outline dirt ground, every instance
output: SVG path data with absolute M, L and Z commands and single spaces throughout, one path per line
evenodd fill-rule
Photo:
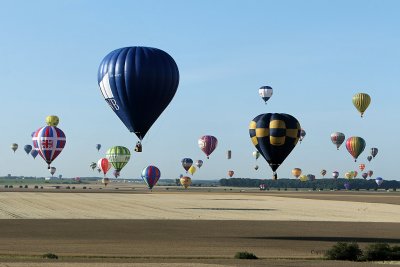
M 338 241 L 358 242 L 362 247 L 370 243 L 384 242 L 400 245 L 400 208 L 397 201 L 400 195 L 375 193 L 370 194 L 345 194 L 332 192 L 288 193 L 269 193 L 265 194 L 246 192 L 223 193 L 193 192 L 187 193 L 178 192 L 133 194 L 77 193 L 0 193 L 0 223 L 0 267 L 33 266 L 89 267 L 96 266 L 112 267 L 139 266 L 147 267 L 158 266 L 315 266 L 382 266 L 381 264 L 322 261 L 323 253 Z M 256 260 L 234 260 L 233 255 L 239 251 L 250 251 L 262 259 Z M 51 252 L 60 256 L 60 260 L 43 260 L 39 256 Z M 293 219 L 292 212 L 309 220 Z M 358 199 L 358 201 L 343 201 L 343 196 Z M 338 220 L 328 220 L 335 216 L 343 216 Z M 53 219 L 54 214 L 64 215 L 57 219 Z M 368 203 L 380 199 L 380 203 Z M 388 195 L 390 204 L 384 200 Z M 379 222 L 380 216 L 386 219 Z

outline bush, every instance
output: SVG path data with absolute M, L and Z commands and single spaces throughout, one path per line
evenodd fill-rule
M 378 243 L 376 244 L 372 244 L 366 247 L 363 258 L 363 260 L 370 261 L 380 261 L 391 260 L 392 252 L 392 250 L 388 243 Z
M 250 253 L 246 251 L 244 252 L 237 252 L 234 257 L 236 259 L 258 259 L 258 257 L 252 253 Z
M 40 189 L 43 189 L 43 186 L 41 186 Z
M 391 250 L 392 250 L 392 255 L 391 260 L 400 260 L 400 246 L 393 246 Z
M 86 189 L 86 186 L 84 186 L 83 189 Z
M 362 256 L 362 251 L 359 247 L 357 243 L 353 243 L 339 242 L 335 245 L 325 253 L 325 257 L 330 260 L 345 260 L 354 261 L 358 260 L 359 257 Z
M 36 185 L 35 184 L 34 189 L 38 189 L 38 186 Z
M 58 256 L 55 254 L 51 253 L 47 253 L 42 256 L 43 258 L 52 259 L 58 259 Z
M 20 184 L 19 188 L 23 188 L 22 184 L 21 186 Z
M 10 186 L 6 185 L 3 187 L 7 188 Z
M 28 185 L 25 185 L 24 188 L 28 188 Z
M 10 185 L 9 188 L 13 188 L 13 185 Z
M 393 192 L 396 192 L 396 188 L 393 188 Z

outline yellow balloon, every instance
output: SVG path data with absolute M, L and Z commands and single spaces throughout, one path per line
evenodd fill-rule
M 308 177 L 306 175 L 302 175 L 299 177 L 300 181 L 304 182 L 308 181 Z
M 188 171 L 192 176 L 196 171 L 196 167 L 192 165 L 188 170 Z
M 186 176 L 185 176 L 181 178 L 180 177 L 180 182 L 181 184 L 185 189 L 189 187 L 191 183 L 191 178 Z
M 46 117 L 46 124 L 49 126 L 57 126 L 59 122 L 59 120 L 58 116 L 54 115 L 50 115 Z
M 365 93 L 358 93 L 354 95 L 352 99 L 353 104 L 360 113 L 362 118 L 365 111 L 368 107 L 371 101 L 371 99 L 369 95 Z

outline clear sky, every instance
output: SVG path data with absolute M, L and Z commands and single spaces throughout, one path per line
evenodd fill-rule
M 0 144 L 0 175 L 48 176 L 48 169 L 40 155 L 34 160 L 23 151 L 23 146 L 31 143 L 31 132 L 45 125 L 45 116 L 52 114 L 60 116 L 59 128 L 67 135 L 67 144 L 63 152 L 52 164 L 63 177 L 90 176 L 95 175 L 88 165 L 104 156 L 107 148 L 116 145 L 126 146 L 132 151 L 131 160 L 121 173 L 121 177 L 138 178 L 142 169 L 151 164 L 159 167 L 163 178 L 176 178 L 184 172 L 180 162 L 183 157 L 205 160 L 203 167 L 194 175 L 194 179 L 217 179 L 226 177 L 229 169 L 236 171 L 234 177 L 270 178 L 272 172 L 263 158 L 258 159 L 259 171 L 254 170 L 255 160 L 251 155 L 254 149 L 248 134 L 248 123 L 258 114 L 270 112 L 284 112 L 296 117 L 307 134 L 303 142 L 297 145 L 278 171 L 279 177 L 289 177 L 292 168 L 300 166 L 305 174 L 312 173 L 319 177 L 320 169 L 343 172 L 358 169 L 358 163 L 367 163 L 366 167 L 385 179 L 397 179 L 399 118 L 400 50 L 400 1 L 394 1 L 145 1 L 1 1 L 0 18 L 1 133 Z M 97 83 L 97 68 L 104 56 L 112 50 L 127 46 L 147 46 L 159 48 L 169 53 L 176 61 L 180 72 L 180 83 L 174 99 L 150 130 L 143 142 L 144 153 L 133 152 L 137 137 L 129 132 L 103 99 Z M 356 164 L 343 145 L 338 152 L 330 140 L 330 134 L 335 131 L 345 132 L 346 136 L 361 135 L 368 145 Z M 208 161 L 198 147 L 196 139 L 205 134 L 215 135 L 219 140 L 219 145 Z M 352 104 L 352 96 L 359 91 L 370 94 L 372 101 L 362 120 Z M 258 95 L 258 87 L 268 84 L 274 88 L 274 94 L 266 106 Z M 379 155 L 368 165 L 366 159 L 371 147 L 379 147 Z M 14 155 L 10 147 L 15 142 L 21 146 Z M 232 149 L 232 160 L 225 159 L 227 149 Z M 99 153 L 94 147 L 97 143 L 103 144 Z

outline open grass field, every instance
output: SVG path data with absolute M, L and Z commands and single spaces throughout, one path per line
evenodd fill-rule
M 75 191 L 49 189 L 38 190 L 24 189 L 31 192 L 13 192 L 2 189 L 0 193 L 0 266 L 195 266 L 383 266 L 377 263 L 356 263 L 324 261 L 320 259 L 325 251 L 338 241 L 357 241 L 362 247 L 369 243 L 384 242 L 400 245 L 400 192 L 262 192 L 254 190 L 246 190 L 200 189 L 186 190 L 158 188 L 152 192 L 140 187 L 116 189 L 112 187 L 101 189 L 93 187 L 90 193 L 79 188 Z M 262 259 L 256 260 L 236 260 L 232 258 L 237 251 L 250 251 Z M 60 260 L 43 260 L 39 256 L 49 252 L 59 255 Z

